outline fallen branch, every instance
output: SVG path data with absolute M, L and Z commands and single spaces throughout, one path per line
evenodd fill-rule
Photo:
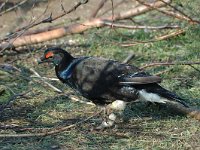
M 166 102 L 167 106 L 169 106 L 171 111 L 171 109 L 173 109 L 177 112 L 178 112 L 193 118 L 199 121 L 200 121 L 200 110 L 199 110 L 195 108 L 190 107 L 186 107 L 181 104 L 178 102 L 173 101 L 170 101 Z
M 189 66 L 200 73 L 200 69 L 197 68 L 191 65 L 189 65 Z
M 0 138 L 16 138 L 14 137 L 18 138 L 21 137 L 19 138 L 32 137 L 40 137 L 52 135 L 63 132 L 69 129 L 77 126 L 80 125 L 85 122 L 96 116 L 102 112 L 102 110 L 93 115 L 87 118 L 86 119 L 71 125 L 65 127 L 52 129 L 49 131 L 38 133 L 22 134 L 0 134 Z
M 165 2 L 164 0 L 159 0 L 161 1 L 167 5 L 168 6 L 172 8 L 176 11 L 180 13 L 180 14 L 186 18 L 186 20 L 187 20 L 192 23 L 198 23 L 199 25 L 200 21 L 195 20 L 193 19 L 189 16 L 175 7 L 170 4 Z
M 58 81 L 60 80 L 56 78 L 52 78 L 42 77 L 38 74 L 40 73 L 37 73 L 33 68 L 29 68 L 31 69 L 29 70 L 33 72 L 35 76 L 31 76 L 31 77 L 35 77 L 40 79 L 51 88 L 57 92 L 62 93 L 64 92 L 62 91 L 46 81 L 44 80 Z M 73 101 L 89 105 L 91 105 L 95 106 L 95 104 L 94 103 L 80 100 L 80 98 L 75 97 L 77 96 L 69 95 L 64 95 L 66 96 L 72 100 Z
M 158 63 L 153 63 L 147 64 L 142 67 L 139 68 L 142 69 L 142 70 L 146 68 L 157 66 L 163 66 L 178 65 L 200 65 L 200 62 L 156 62 Z
M 172 26 L 167 25 L 159 26 L 139 26 L 137 25 L 135 26 L 122 24 L 110 22 L 111 21 L 102 21 L 103 24 L 107 26 L 119 28 L 134 29 L 147 29 L 152 30 L 167 29 L 176 29 L 180 28 L 180 27 L 176 25 Z
M 144 2 L 140 0 L 136 0 L 136 1 L 145 6 L 149 7 L 158 11 L 169 16 L 176 18 L 180 20 L 185 20 L 189 22 L 190 23 L 196 24 L 200 24 L 200 21 L 195 20 L 181 12 L 182 11 L 177 10 L 176 8 L 171 5 L 167 5 L 169 4 L 165 2 L 166 1 L 161 0 L 162 2 L 166 4 L 166 5 L 172 7 L 170 8 L 174 8 L 177 12 L 174 12 L 160 9 L 160 8 L 150 5 L 149 4 Z M 177 13 L 178 12 L 180 13 Z
M 168 72 L 172 70 L 172 68 L 167 68 L 169 69 L 164 70 L 154 74 L 154 75 L 159 76 Z
M 70 100 L 81 103 L 81 104 L 85 104 L 93 106 L 96 106 L 94 103 L 82 100 L 80 100 L 80 98 L 76 96 L 72 95 L 64 95 L 67 96 L 69 99 L 70 97 Z
M 46 80 L 57 81 L 59 81 L 59 79 L 55 78 L 51 78 L 38 76 L 37 75 L 33 75 L 30 77 L 34 78 L 38 78 Z
M 125 59 L 123 61 L 124 64 L 128 63 L 134 56 L 135 58 L 135 54 L 133 53 L 129 53 L 128 57 Z
M 154 39 L 146 41 L 137 41 L 133 43 L 127 43 L 129 44 L 125 43 L 121 44 L 121 46 L 126 47 L 134 46 L 138 44 L 143 44 L 148 43 L 155 42 L 171 38 L 172 37 L 185 33 L 185 30 L 180 29 L 180 30 L 174 32 L 164 35 L 157 37 Z
M 55 91 L 60 93 L 64 92 L 54 86 L 43 79 L 39 74 L 40 73 L 38 73 L 32 68 L 30 68 L 30 72 L 31 70 L 36 76 L 42 80 L 42 82 L 43 82 Z
M 89 29 L 99 27 L 103 27 L 104 25 L 103 21 L 105 20 L 109 21 L 113 21 L 125 19 L 139 15 L 147 12 L 152 10 L 152 8 L 147 6 L 139 6 L 135 8 L 128 11 L 124 12 L 105 18 L 98 18 L 86 21 L 82 23 L 77 23 L 70 25 L 69 26 L 56 29 L 49 31 L 36 34 L 18 37 L 17 39 L 11 39 L 7 42 L 3 42 L 0 44 L 0 48 L 1 52 L 6 49 L 13 48 L 26 45 L 38 43 L 54 39 L 60 38 L 67 35 L 81 33 Z M 149 5 L 156 7 L 162 7 L 166 5 L 165 3 L 158 1 L 157 1 L 153 3 L 149 3 Z M 170 0 L 166 0 L 166 2 L 170 2 Z

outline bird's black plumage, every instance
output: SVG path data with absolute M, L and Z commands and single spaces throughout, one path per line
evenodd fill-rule
M 175 94 L 161 87 L 158 83 L 161 82 L 160 77 L 155 76 L 151 76 L 151 75 L 142 71 L 138 68 L 134 66 L 120 63 L 116 61 L 112 60 L 108 60 L 103 58 L 89 57 L 83 57 L 75 58 L 71 56 L 68 52 L 59 48 L 50 48 L 45 51 L 42 61 L 52 61 L 55 65 L 55 69 L 57 77 L 64 83 L 68 85 L 72 88 L 78 91 L 83 96 L 97 104 L 102 104 L 102 105 L 111 103 L 116 100 L 122 100 L 126 102 L 129 102 L 137 100 L 140 98 L 140 91 L 145 89 L 145 92 L 150 93 L 156 94 L 160 96 L 169 100 L 179 102 L 186 106 L 182 99 Z

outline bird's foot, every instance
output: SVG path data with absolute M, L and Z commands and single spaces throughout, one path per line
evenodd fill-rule
M 104 120 L 101 124 L 100 126 L 96 127 L 96 130 L 102 130 L 106 128 L 112 127 L 114 124 L 116 119 L 116 115 L 113 113 L 111 113 L 107 119 L 108 120 Z

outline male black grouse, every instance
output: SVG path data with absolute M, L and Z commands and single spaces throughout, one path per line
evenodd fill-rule
M 144 101 L 160 103 L 173 103 L 180 104 L 184 108 L 188 107 L 182 100 L 182 99 L 175 94 L 161 87 L 158 83 L 161 83 L 161 78 L 157 76 L 153 76 L 140 70 L 140 69 L 134 66 L 120 63 L 116 61 L 112 60 L 108 60 L 103 58 L 89 57 L 83 57 L 75 58 L 71 56 L 68 52 L 60 48 L 49 48 L 44 52 L 44 56 L 41 58 L 40 62 L 52 62 L 55 66 L 56 75 L 61 81 L 77 91 L 84 97 L 90 100 L 94 103 L 100 105 L 105 105 L 110 108 L 114 110 L 118 110 L 123 111 L 126 106 L 127 102 L 140 101 Z M 116 114 L 112 113 L 108 116 L 108 121 L 103 121 L 99 128 L 108 127 L 113 125 L 116 118 Z M 200 120 L 200 114 L 198 111 L 193 117 Z M 195 111 L 187 111 L 188 114 Z

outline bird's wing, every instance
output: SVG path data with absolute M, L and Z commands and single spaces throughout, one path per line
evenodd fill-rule
M 105 84 L 105 82 L 109 84 L 113 84 L 128 85 L 142 84 L 159 83 L 161 82 L 161 78 L 157 76 L 152 76 L 147 73 L 143 72 L 138 68 L 132 65 L 122 64 L 116 61 L 104 59 L 102 58 L 96 58 L 92 57 L 87 59 L 86 59 L 77 65 L 75 73 L 76 72 L 80 72 L 77 74 L 81 76 L 76 78 L 80 81 L 87 81 L 91 83 L 91 84 L 97 81 L 101 84 Z
M 122 76 L 119 82 L 119 84 L 123 85 L 127 85 L 127 84 L 131 85 L 142 84 L 159 83 L 163 80 L 161 78 L 157 76 L 153 76 L 148 74 L 144 72 L 137 72 L 137 73 L 125 75 L 126 76 Z

